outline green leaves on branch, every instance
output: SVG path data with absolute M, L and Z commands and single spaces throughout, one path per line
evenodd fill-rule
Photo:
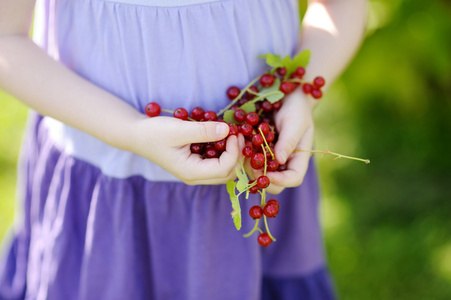
M 240 231 L 242 223 L 241 218 L 241 211 L 240 204 L 238 198 L 238 197 L 235 193 L 235 189 L 236 185 L 235 181 L 232 180 L 227 182 L 227 191 L 229 194 L 232 205 L 233 212 L 231 213 L 236 229 Z
M 279 92 L 280 85 L 281 83 L 279 78 L 274 79 L 274 83 L 271 87 L 260 89 L 258 98 L 259 97 L 263 98 L 267 100 L 271 103 L 274 103 L 280 100 L 284 97 L 284 92 L 283 94 L 280 90 Z
M 233 110 L 227 110 L 224 114 L 223 119 L 225 122 L 230 123 L 239 124 L 235 119 L 234 115 L 235 111 Z M 250 101 L 240 106 L 240 109 L 244 110 L 247 113 L 256 111 L 256 108 L 254 102 Z
M 266 60 L 266 63 L 274 69 L 281 67 L 285 67 L 287 69 L 287 73 L 290 74 L 294 72 L 298 67 L 304 67 L 304 68 L 308 65 L 310 57 L 310 50 L 304 50 L 296 55 L 293 59 L 288 55 L 283 58 L 279 55 L 276 55 L 269 53 L 265 55 L 261 55 L 258 57 Z
M 239 160 L 240 168 L 237 167 L 235 170 L 238 180 L 236 181 L 231 180 L 227 182 L 227 191 L 230 197 L 231 202 L 233 211 L 231 213 L 236 229 L 240 231 L 242 223 L 241 218 L 241 210 L 239 200 L 239 196 L 244 192 L 246 192 L 246 200 L 249 195 L 249 179 L 244 169 L 243 163 Z M 238 190 L 238 195 L 236 194 L 236 190 Z
M 251 102 L 248 102 L 244 104 L 239 108 L 243 109 L 246 113 L 254 112 L 256 111 L 256 107 L 254 103 L 255 102 L 249 101 Z
M 235 120 L 234 115 L 235 111 L 231 110 L 227 110 L 224 114 L 223 119 L 225 122 L 230 123 L 238 124 L 239 123 Z

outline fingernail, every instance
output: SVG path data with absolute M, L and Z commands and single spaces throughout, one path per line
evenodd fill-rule
M 280 152 L 281 164 L 282 162 L 285 163 L 287 159 L 287 154 L 285 150 L 283 150 Z
M 229 127 L 227 124 L 221 123 L 216 126 L 216 134 L 221 137 L 225 136 L 227 133 L 228 135 Z

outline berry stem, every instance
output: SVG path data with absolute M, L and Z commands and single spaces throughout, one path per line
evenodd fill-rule
M 271 235 L 267 221 L 267 219 L 266 215 L 263 215 L 266 231 L 271 239 L 274 241 L 276 241 L 276 239 Z M 261 206 L 264 207 L 266 203 L 266 191 L 264 190 L 260 192 L 261 196 Z M 266 170 L 266 162 L 265 164 L 265 172 Z
M 309 152 L 313 154 L 316 153 L 321 153 L 322 155 L 322 157 L 327 154 L 337 156 L 333 159 L 336 160 L 342 158 L 344 158 L 354 160 L 361 161 L 367 164 L 371 163 L 370 162 L 370 160 L 368 159 L 357 158 L 355 157 L 344 155 L 338 153 L 332 152 L 327 148 L 327 150 L 326 151 L 316 150 L 309 150 L 297 149 L 293 152 Z
M 168 113 L 172 115 L 174 114 L 174 111 L 173 110 L 161 109 L 162 112 L 164 112 Z M 188 117 L 188 120 L 191 121 L 198 122 L 190 117 Z
M 162 112 L 164 112 L 172 114 L 175 112 L 173 110 L 161 109 Z
M 300 79 L 296 78 L 293 78 L 286 80 L 290 82 L 298 83 L 302 84 L 304 81 Z
M 258 129 L 263 138 L 265 144 L 272 157 L 272 159 L 275 159 L 273 152 L 272 152 L 270 147 L 269 146 L 265 137 L 265 136 L 260 128 Z M 262 146 L 264 151 L 265 151 L 264 147 Z M 265 158 L 266 156 L 266 151 L 265 153 Z M 266 163 L 266 158 L 265 161 Z M 265 169 L 266 171 L 266 168 Z
M 255 99 L 252 100 L 252 101 L 254 104 L 259 101 L 261 101 L 261 100 L 266 98 L 266 97 L 274 94 L 278 94 L 280 92 L 278 89 L 277 91 L 273 91 L 260 96 L 255 98 Z
M 222 115 L 224 112 L 228 110 L 240 100 L 246 91 L 250 91 L 250 89 L 249 88 L 255 84 L 260 78 L 260 76 L 258 76 L 258 77 L 251 81 L 240 93 L 232 102 L 223 109 L 218 112 L 217 115 L 218 116 Z
M 261 229 L 258 226 L 260 219 L 256 219 L 255 222 L 255 224 L 251 231 L 248 233 L 243 235 L 243 237 L 248 237 L 252 235 L 256 230 L 260 230 L 261 233 Z
M 264 216 L 264 220 L 266 231 L 271 239 L 275 242 L 276 240 L 271 234 L 269 230 L 269 227 L 267 222 L 267 218 L 264 214 L 263 218 Z

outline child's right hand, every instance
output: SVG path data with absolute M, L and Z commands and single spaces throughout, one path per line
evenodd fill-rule
M 241 136 L 230 136 L 227 140 L 226 151 L 218 158 L 203 159 L 200 155 L 191 153 L 190 148 L 190 144 L 195 143 L 212 142 L 220 140 L 228 136 L 229 127 L 226 123 L 218 122 L 198 122 L 184 121 L 170 117 L 159 117 L 149 118 L 143 115 L 143 118 L 136 121 L 130 129 L 130 142 L 128 150 L 138 154 L 157 164 L 187 184 L 191 185 L 202 184 L 220 184 L 225 183 L 229 180 L 235 179 L 235 168 L 241 155 L 241 149 L 245 139 Z

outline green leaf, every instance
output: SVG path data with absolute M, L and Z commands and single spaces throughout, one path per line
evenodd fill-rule
M 240 193 L 246 190 L 248 186 L 248 183 L 244 183 L 243 181 L 238 181 L 236 185 L 236 187 L 239 192 Z
M 242 109 L 247 113 L 254 112 L 256 111 L 256 108 L 254 103 L 250 101 L 246 103 L 239 107 Z
M 236 184 L 235 182 L 231 180 L 232 181 L 228 181 L 226 187 L 227 187 L 227 191 L 229 194 L 233 209 L 232 214 L 233 221 L 237 230 L 241 230 L 241 210 L 239 200 L 235 193 L 235 188 Z
M 240 209 L 239 213 L 235 210 L 232 217 L 234 222 L 234 224 L 237 230 L 240 230 L 241 228 L 242 223 L 241 220 L 241 211 Z M 239 207 L 239 203 L 237 197 L 236 200 L 238 204 L 238 209 Z M 233 200 L 232 201 L 233 203 Z
M 277 91 L 270 95 L 265 98 L 271 103 L 274 103 L 280 100 L 284 97 L 284 93 L 280 92 L 282 91 Z
M 234 117 L 234 113 L 236 113 L 232 110 L 228 110 L 224 113 L 223 120 L 228 123 L 233 123 L 237 124 L 237 122 Z
M 292 61 L 290 56 L 288 55 L 284 57 L 281 63 L 282 63 L 282 66 L 286 67 L 287 69 L 288 67 L 291 63 Z
M 235 187 L 236 185 L 235 181 L 231 180 L 229 181 L 228 181 L 226 185 L 227 191 L 230 197 L 233 198 L 231 197 L 236 197 L 235 191 Z
M 275 91 L 278 91 L 280 87 L 280 79 L 276 77 L 272 86 L 267 88 L 263 88 L 258 92 L 259 97 L 261 96 L 265 96 L 265 94 Z
M 238 178 L 238 181 L 236 185 L 237 188 L 240 193 L 244 191 L 247 187 L 249 182 L 249 180 L 246 173 L 241 169 L 238 168 L 238 166 L 235 170 Z
M 280 56 L 278 55 L 276 55 L 269 53 L 266 56 L 266 63 L 270 66 L 274 68 L 279 67 L 282 65 L 282 60 Z
M 288 74 L 290 74 L 294 72 L 298 67 L 305 67 L 308 65 L 311 53 L 310 50 L 304 50 L 296 55 L 291 62 L 287 69 Z
M 284 97 L 284 94 L 283 93 L 279 91 L 280 86 L 280 82 L 281 83 L 279 78 L 276 78 L 273 85 L 270 87 L 261 89 L 259 93 L 259 97 L 263 97 L 266 98 L 269 102 L 274 103 L 280 100 Z M 273 93 L 270 95 L 266 95 L 270 93 Z
M 299 53 L 293 58 L 293 62 L 296 67 L 304 67 L 304 68 L 308 65 L 311 53 L 310 50 L 307 49 Z

